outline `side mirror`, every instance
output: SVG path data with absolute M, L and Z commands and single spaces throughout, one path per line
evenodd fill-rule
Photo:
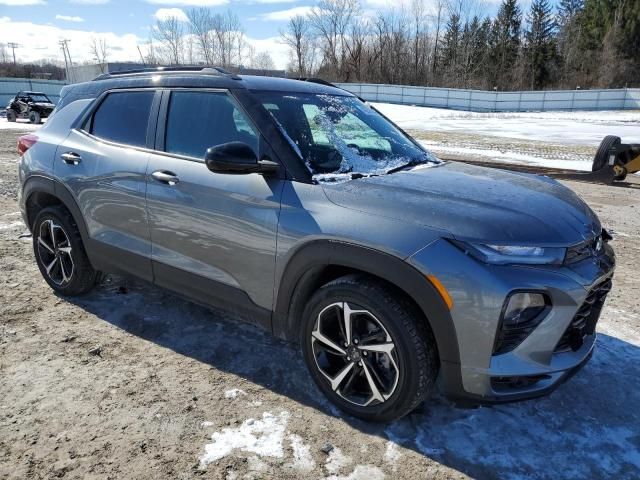
M 267 160 L 262 160 L 258 161 L 256 154 L 250 146 L 243 142 L 231 142 L 208 148 L 205 155 L 205 162 L 208 169 L 216 173 L 237 174 L 260 173 L 271 173 L 278 171 L 278 164 Z

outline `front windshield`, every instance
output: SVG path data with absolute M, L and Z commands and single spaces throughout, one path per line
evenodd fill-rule
M 50 103 L 49 99 L 46 95 L 42 94 L 29 94 L 28 96 L 30 97 L 33 102 Z
M 255 92 L 264 106 L 272 114 L 317 181 L 333 180 L 341 176 L 352 178 L 354 174 L 369 175 L 377 175 L 384 174 L 404 166 L 427 162 L 439 162 L 437 158 L 414 143 L 399 130 L 373 109 L 355 97 L 335 95 L 274 92 Z

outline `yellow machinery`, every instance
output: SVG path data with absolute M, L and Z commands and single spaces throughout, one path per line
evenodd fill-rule
M 606 136 L 601 143 L 594 158 L 592 169 L 593 175 L 608 183 L 615 181 L 619 181 L 624 180 L 629 173 L 635 173 L 640 171 L 640 144 L 623 144 L 620 138 L 615 136 Z

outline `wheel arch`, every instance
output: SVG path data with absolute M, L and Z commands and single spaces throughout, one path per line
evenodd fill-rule
M 87 246 L 89 239 L 88 230 L 86 224 L 79 208 L 74 198 L 67 188 L 59 182 L 49 177 L 38 175 L 33 175 L 25 181 L 23 188 L 22 195 L 24 203 L 24 215 L 27 226 L 31 232 L 38 211 L 44 208 L 50 206 L 60 205 L 65 207 L 69 212 L 78 228 L 84 245 Z M 91 261 L 88 250 L 87 252 Z
M 404 293 L 417 307 L 434 333 L 440 362 L 459 363 L 459 354 L 455 329 L 448 308 L 438 292 L 428 279 L 412 266 L 399 258 L 381 251 L 345 242 L 332 240 L 314 240 L 298 248 L 289 258 L 278 283 L 274 311 L 273 324 L 274 334 L 288 340 L 296 340 L 301 315 L 307 300 L 314 291 L 322 285 L 334 279 L 349 273 L 363 273 L 378 278 Z

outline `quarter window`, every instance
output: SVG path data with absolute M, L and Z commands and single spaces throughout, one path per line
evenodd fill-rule
M 132 91 L 128 92 L 109 93 L 95 112 L 92 120 L 90 133 L 102 139 L 126 145 L 145 147 L 149 116 L 155 91 Z
M 203 158 L 207 149 L 210 147 L 234 141 L 245 142 L 257 152 L 258 148 L 258 135 L 255 128 L 229 95 L 219 92 L 174 91 L 171 95 L 167 119 L 165 138 L 165 151 L 196 158 Z

